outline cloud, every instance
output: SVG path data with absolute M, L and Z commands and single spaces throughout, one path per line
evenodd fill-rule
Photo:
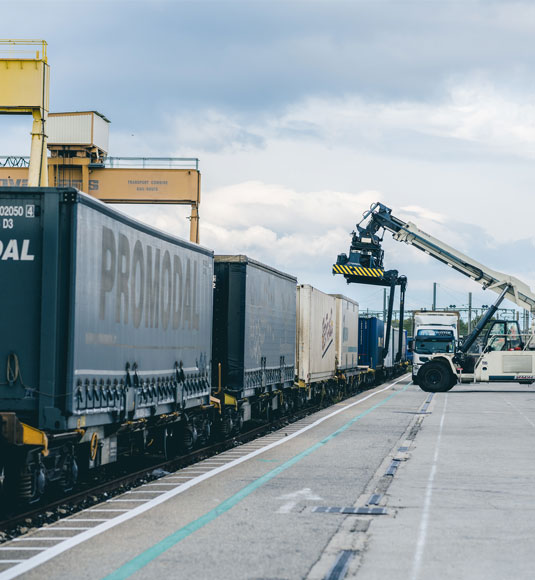
M 180 115 L 172 120 L 173 127 L 172 132 L 178 144 L 182 147 L 186 146 L 191 150 L 202 150 L 212 152 L 224 150 L 246 150 L 250 148 L 262 149 L 264 145 L 264 137 L 250 130 L 242 123 L 228 115 L 212 110 L 207 110 L 190 116 Z
M 276 184 L 251 181 L 215 189 L 204 193 L 200 211 L 201 244 L 214 249 L 217 254 L 244 254 L 296 276 L 300 283 L 310 283 L 324 291 L 345 293 L 362 302 L 363 307 L 382 310 L 382 289 L 359 285 L 347 286 L 342 276 L 332 276 L 331 268 L 339 253 L 348 253 L 350 242 L 350 230 L 346 225 L 348 218 L 355 223 L 372 202 L 382 199 L 381 192 L 367 191 L 354 194 L 342 191 L 301 191 Z M 439 306 L 468 304 L 468 291 L 473 293 L 474 305 L 488 303 L 494 299 L 494 294 L 483 292 L 479 284 L 449 269 L 424 253 L 411 246 L 397 242 L 387 235 L 383 241 L 386 269 L 396 269 L 409 279 L 407 302 L 409 308 L 430 307 L 433 282 L 439 282 Z M 479 227 L 458 221 L 446 220 L 444 215 L 415 206 L 406 206 L 397 217 L 411 214 L 420 228 L 490 267 L 515 275 L 529 283 L 533 283 L 534 272 L 522 272 L 522 252 L 526 252 L 526 241 L 520 241 L 509 248 L 516 257 L 513 261 L 504 246 L 496 246 L 495 240 Z M 139 217 L 175 235 L 187 237 L 189 227 L 185 218 L 186 210 L 175 211 L 135 206 L 130 209 Z

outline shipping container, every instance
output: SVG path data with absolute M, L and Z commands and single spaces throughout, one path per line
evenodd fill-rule
M 213 383 L 219 386 L 219 364 L 221 364 L 221 383 L 224 389 L 239 397 L 250 397 L 262 391 L 270 391 L 280 386 L 291 386 L 294 380 L 295 370 L 296 306 L 296 278 L 242 255 L 232 256 L 215 256 L 215 281 L 214 302 Z
M 340 294 L 335 294 L 336 304 L 335 343 L 336 359 L 337 369 L 346 371 L 352 369 L 356 370 L 358 366 L 358 347 L 359 307 L 358 303 Z
M 384 322 L 375 317 L 369 318 L 359 318 L 359 346 L 358 350 L 359 360 L 359 365 L 368 366 L 373 369 L 382 369 L 384 362 L 383 357 L 384 335 Z
M 88 111 L 86 112 L 50 113 L 47 122 L 48 145 L 53 146 L 72 146 L 95 147 L 107 153 L 109 144 L 109 126 L 110 122 L 106 117 L 95 111 Z
M 165 234 L 132 219 L 104 204 L 71 188 L 0 188 L 0 215 L 7 227 L 0 229 L 1 317 L 0 342 L 0 376 L 8 376 L 8 384 L 0 383 L 1 411 L 11 411 L 38 428 L 57 430 L 146 418 L 207 403 L 210 397 L 213 254 L 210 250 Z
M 320 291 L 309 285 L 298 285 L 297 291 L 297 375 L 299 380 L 307 384 L 332 378 L 336 375 L 336 347 L 335 342 L 336 328 L 336 298 Z
M 391 331 L 388 352 L 385 358 L 384 362 L 384 366 L 388 368 L 392 367 L 398 362 L 405 360 L 405 356 L 406 340 L 402 339 L 402 345 L 401 354 L 399 360 L 397 357 L 399 349 L 399 328 L 391 326 Z M 385 327 L 385 342 L 386 340 L 386 325 Z M 404 336 L 406 335 L 406 331 L 404 331 Z

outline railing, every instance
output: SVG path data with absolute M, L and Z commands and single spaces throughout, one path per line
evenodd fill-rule
M 104 166 L 112 168 L 144 168 L 181 169 L 193 169 L 198 170 L 199 166 L 199 158 L 193 158 L 158 157 L 108 157 L 104 159 Z
M 158 168 L 163 169 L 199 169 L 199 158 L 156 157 L 106 157 L 103 164 L 94 163 L 102 166 L 112 168 L 149 168 L 154 169 Z M 0 167 L 29 167 L 29 157 L 23 156 L 0 156 Z
M 29 167 L 29 157 L 13 156 L 0 156 L 0 167 Z
M 47 63 L 47 43 L 43 40 L 24 40 L 0 39 L 0 58 L 5 59 L 18 59 L 41 60 Z M 24 49 L 14 48 L 15 47 L 24 46 L 31 47 L 39 46 L 41 47 L 41 51 L 33 49 Z

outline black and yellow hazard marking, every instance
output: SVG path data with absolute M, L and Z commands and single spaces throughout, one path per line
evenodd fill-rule
M 335 264 L 333 267 L 333 273 L 337 274 L 341 274 L 355 276 L 382 278 L 384 275 L 384 270 L 377 268 L 358 267 L 353 265 L 348 265 Z

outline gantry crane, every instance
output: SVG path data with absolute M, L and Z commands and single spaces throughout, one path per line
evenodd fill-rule
M 454 353 L 442 353 L 430 355 L 429 359 L 420 369 L 417 376 L 417 382 L 423 390 L 431 392 L 448 391 L 459 381 L 531 383 L 535 381 L 535 339 L 533 327 L 530 334 L 522 337 L 517 321 L 495 321 L 488 330 L 485 346 L 482 353 L 474 354 L 468 352 L 505 298 L 535 314 L 535 294 L 526 283 L 513 276 L 499 272 L 486 266 L 421 230 L 413 223 L 404 221 L 392 215 L 392 210 L 378 201 L 369 208 L 353 233 L 349 255 L 340 254 L 332 271 L 366 268 L 382 271 L 384 252 L 381 246 L 385 231 L 390 231 L 394 239 L 412 245 L 445 264 L 481 284 L 484 289 L 489 289 L 499 294 L 497 300 L 487 311 L 471 333 L 459 344 Z
M 28 177 L 28 186 L 48 186 L 47 165 L 46 124 L 49 108 L 49 66 L 47 60 L 47 43 L 43 40 L 0 40 L 0 114 L 31 114 L 33 117 L 31 149 Z

